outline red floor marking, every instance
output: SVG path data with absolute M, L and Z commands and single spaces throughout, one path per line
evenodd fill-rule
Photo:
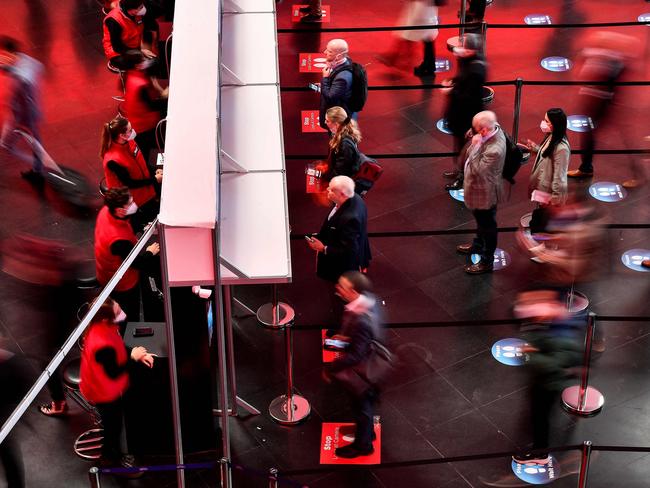
M 361 465 L 381 464 L 381 423 L 375 422 L 374 429 L 377 439 L 373 442 L 374 452 L 370 455 L 362 456 L 352 459 L 345 459 L 336 457 L 335 452 L 336 448 L 351 444 L 353 440 L 354 430 L 354 423 L 323 423 L 320 451 L 320 464 L 331 464 L 348 465 L 352 464 Z
M 301 124 L 303 133 L 315 133 L 326 132 L 326 130 L 320 127 L 319 122 L 319 110 L 302 110 L 301 113 Z
M 326 66 L 325 55 L 322 53 L 299 53 L 299 73 L 321 73 L 323 68 Z
M 300 3 L 300 5 L 292 5 L 291 14 L 292 12 L 292 22 L 300 22 L 300 19 L 304 14 L 300 12 L 300 8 L 308 6 Z M 330 10 L 330 5 L 321 5 L 321 10 L 322 14 L 321 23 L 328 23 L 331 21 Z
M 332 351 L 323 349 L 322 355 L 322 359 L 324 363 L 329 363 L 340 357 L 342 353 L 340 352 Z M 327 330 L 322 330 L 322 344 L 324 344 L 324 342 L 326 335 Z

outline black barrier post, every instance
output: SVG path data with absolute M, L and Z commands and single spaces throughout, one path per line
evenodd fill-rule
M 578 488 L 587 488 L 587 482 L 589 466 L 590 459 L 592 448 L 592 441 L 584 441 L 582 446 L 581 459 L 578 484 Z
M 228 486 L 228 480 L 230 480 L 230 475 L 229 470 L 230 468 L 229 463 L 227 458 L 223 457 L 220 460 L 220 487 L 224 488 Z
M 596 389 L 589 386 L 589 375 L 590 363 L 595 326 L 596 313 L 590 312 L 589 314 L 585 336 L 585 344 L 580 385 L 568 387 L 563 391 L 562 396 L 563 405 L 569 412 L 583 416 L 588 416 L 597 414 L 602 408 L 604 404 L 604 396 Z
M 487 29 L 488 25 L 486 21 L 483 20 L 481 23 L 481 34 L 483 42 L 483 56 L 487 58 L 487 49 L 486 45 L 487 37 Z
M 90 467 L 88 474 L 90 482 L 90 487 L 93 488 L 101 488 L 100 482 L 100 478 L 99 469 L 96 467 L 92 467 L 91 469 Z
M 275 468 L 270 468 L 269 473 L 269 488 L 278 488 L 278 470 Z
M 520 117 L 521 103 L 521 96 L 523 84 L 523 79 L 519 77 L 516 80 L 516 84 L 515 100 L 513 122 L 512 137 L 515 143 L 518 141 L 519 121 Z

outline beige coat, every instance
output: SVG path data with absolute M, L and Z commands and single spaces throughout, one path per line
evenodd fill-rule
M 506 143 L 503 131 L 499 128 L 496 134 L 482 144 L 478 151 L 471 151 L 471 138 L 461 152 L 459 161 L 464 165 L 464 199 L 466 207 L 470 209 L 488 209 L 500 202 L 504 201 L 504 180 L 502 175 L 506 152 Z
M 548 137 L 540 147 L 531 172 L 529 183 L 529 195 L 535 190 L 541 191 L 551 195 L 551 204 L 556 205 L 563 205 L 566 201 L 568 192 L 567 177 L 570 155 L 570 147 L 568 141 L 564 139 L 558 143 L 552 154 L 547 157 L 543 157 L 542 154 L 552 138 Z

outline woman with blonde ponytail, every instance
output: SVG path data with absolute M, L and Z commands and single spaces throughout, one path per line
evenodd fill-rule
M 350 118 L 344 109 L 338 106 L 327 109 L 325 122 L 332 135 L 329 143 L 328 166 L 328 170 L 322 177 L 328 181 L 335 176 L 343 175 L 353 178 L 359 170 L 359 151 L 357 146 L 362 138 L 360 130 L 356 121 Z

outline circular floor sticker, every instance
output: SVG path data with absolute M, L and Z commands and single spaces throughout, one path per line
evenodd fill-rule
M 462 189 L 458 190 L 449 190 L 449 193 L 452 198 L 460 202 L 464 202 L 464 191 L 465 190 Z
M 638 22 L 650 22 L 650 13 L 645 13 L 640 15 L 637 17 Z
M 627 251 L 622 254 L 621 259 L 624 265 L 629 268 L 636 271 L 645 272 L 650 272 L 650 268 L 646 268 L 641 265 L 642 261 L 650 258 L 650 250 L 644 249 L 632 249 Z
M 595 127 L 593 120 L 589 117 L 585 115 L 572 115 L 567 117 L 567 129 L 576 132 L 587 132 L 594 129 Z
M 492 346 L 491 353 L 496 360 L 505 365 L 512 366 L 520 366 L 525 364 L 529 359 L 528 354 L 522 352 L 522 348 L 528 343 L 520 339 L 516 338 L 507 338 L 498 341 Z
M 524 18 L 524 22 L 529 25 L 545 25 L 552 24 L 551 16 L 544 14 L 529 14 Z
M 555 458 L 551 455 L 548 464 L 520 463 L 512 460 L 511 465 L 513 471 L 516 476 L 523 481 L 528 483 L 537 485 L 548 484 L 559 478 L 560 473 L 560 469 Z
M 451 135 L 452 131 L 449 129 L 448 124 L 446 119 L 442 118 L 437 121 L 436 126 L 438 130 L 446 134 Z
M 607 202 L 616 202 L 622 200 L 627 197 L 627 190 L 618 184 L 613 182 L 598 182 L 593 184 L 589 188 L 589 194 L 594 198 L 600 201 Z
M 504 268 L 510 264 L 511 260 L 509 253 L 500 248 L 496 248 L 494 255 L 493 269 L 496 271 Z M 480 260 L 480 255 L 476 254 L 472 254 L 470 258 L 473 264 L 477 264 Z
M 554 56 L 548 57 L 542 59 L 540 63 L 543 68 L 549 71 L 556 72 L 564 72 L 569 70 L 572 68 L 573 64 L 569 59 L 564 57 L 558 56 Z
M 441 72 L 445 72 L 450 71 L 451 67 L 451 61 L 447 59 L 441 58 L 443 59 L 436 59 L 435 64 L 435 71 L 436 73 Z

